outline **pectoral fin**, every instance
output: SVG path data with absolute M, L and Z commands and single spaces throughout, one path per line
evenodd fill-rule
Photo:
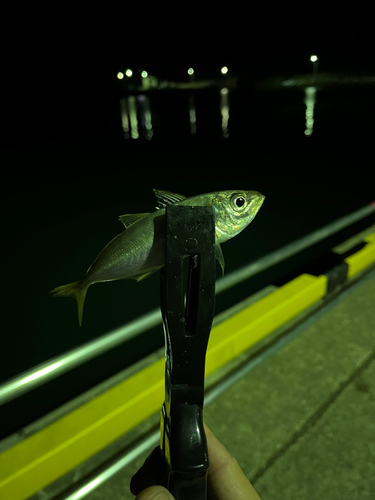
M 222 271 L 222 277 L 224 274 L 225 263 L 223 255 L 220 245 L 220 244 L 216 244 L 215 247 L 215 256 L 219 263 L 221 267 Z

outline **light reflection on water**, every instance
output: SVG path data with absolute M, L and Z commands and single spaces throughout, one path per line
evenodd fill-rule
M 190 128 L 190 132 L 192 136 L 195 136 L 197 128 L 196 121 L 196 111 L 195 100 L 193 95 L 189 95 L 189 110 Z
M 147 140 L 151 140 L 153 136 L 152 118 L 151 114 L 150 101 L 149 97 L 143 94 L 140 94 L 136 97 L 131 95 L 126 98 L 120 99 L 120 110 L 123 133 L 125 139 L 137 139 L 140 137 L 138 127 L 138 115 L 140 119 L 140 125 L 142 132 L 142 137 Z
M 132 95 L 120 99 L 120 112 L 124 139 L 141 139 L 151 140 L 154 135 L 150 97 L 145 94 L 140 94 L 136 96 Z M 314 109 L 316 102 L 316 96 L 317 88 L 312 86 L 304 88 L 305 118 L 305 124 L 304 135 L 308 137 L 312 135 L 314 124 Z M 229 121 L 230 99 L 230 90 L 226 87 L 220 88 L 220 102 L 221 124 L 222 137 L 226 140 L 229 136 Z M 197 110 L 196 98 L 193 93 L 187 96 L 188 102 L 186 120 L 189 120 L 190 128 L 190 135 L 193 137 L 199 135 L 199 109 Z
M 153 135 L 152 114 L 151 110 L 150 99 L 146 94 L 140 94 L 137 96 L 131 95 L 120 99 L 120 113 L 124 139 L 138 139 L 141 137 L 151 141 Z M 221 127 L 223 139 L 229 137 L 228 123 L 229 121 L 229 92 L 228 88 L 224 87 L 220 91 L 220 108 L 222 119 Z M 194 95 L 192 94 L 188 96 L 188 108 L 190 128 L 190 134 L 194 137 L 197 133 L 197 122 L 196 101 Z
M 220 90 L 221 101 L 220 102 L 220 107 L 222 118 L 222 126 L 223 138 L 228 138 L 229 136 L 228 126 L 229 116 L 229 92 L 228 88 L 225 87 Z
M 306 105 L 305 116 L 305 129 L 304 134 L 307 136 L 311 136 L 313 132 L 314 118 L 314 108 L 316 101 L 316 91 L 317 91 L 316 87 L 306 87 L 304 90 L 305 96 L 304 101 Z

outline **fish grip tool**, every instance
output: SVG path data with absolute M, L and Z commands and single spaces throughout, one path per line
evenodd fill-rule
M 166 207 L 166 239 L 165 266 L 161 273 L 161 308 L 165 338 L 165 399 L 161 411 L 161 439 L 160 446 L 162 465 L 163 485 L 179 500 L 205 500 L 207 496 L 207 476 L 209 465 L 207 443 L 203 423 L 205 357 L 214 314 L 215 294 L 215 228 L 213 207 L 190 207 L 171 205 Z M 189 255 L 189 264 L 185 306 L 183 259 Z

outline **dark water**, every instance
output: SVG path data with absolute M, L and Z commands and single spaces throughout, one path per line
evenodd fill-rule
M 128 111 L 136 106 L 138 139 L 131 138 L 134 127 L 125 132 L 130 138 L 125 139 L 118 100 L 92 102 L 85 120 L 77 124 L 73 118 L 61 115 L 55 125 L 57 139 L 9 148 L 4 158 L 6 176 L 2 185 L 3 212 L 1 261 L 2 293 L 0 382 L 5 380 L 45 360 L 102 335 L 159 305 L 159 273 L 138 284 L 133 280 L 99 284 L 90 288 L 85 305 L 83 328 L 78 327 L 76 305 L 73 300 L 55 299 L 47 292 L 54 287 L 80 279 L 104 245 L 123 229 L 117 217 L 122 214 L 152 211 L 155 205 L 152 187 L 186 195 L 230 189 L 255 189 L 266 195 L 266 201 L 254 222 L 239 236 L 223 245 L 227 273 L 374 200 L 373 144 L 375 101 L 373 90 L 365 87 L 323 90 L 307 95 L 303 91 L 256 93 L 243 86 L 223 96 L 218 89 L 156 93 L 125 102 Z M 33 420 L 161 346 L 164 336 L 160 327 L 106 354 L 3 407 L 2 437 Z M 217 297 L 217 313 L 270 283 L 280 283 L 288 273 L 301 272 L 305 263 L 346 237 L 369 225 L 370 221 L 366 220 L 309 251 Z

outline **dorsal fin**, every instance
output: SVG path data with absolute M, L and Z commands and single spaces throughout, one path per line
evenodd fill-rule
M 167 205 L 176 203 L 185 199 L 186 199 L 186 197 L 182 195 L 165 191 L 164 191 L 153 189 L 158 201 L 159 207 L 155 207 L 158 209 L 163 208 L 165 208 Z
M 125 228 L 126 229 L 140 220 L 150 215 L 149 213 L 143 213 L 139 214 L 126 214 L 119 217 L 119 220 L 124 224 Z

